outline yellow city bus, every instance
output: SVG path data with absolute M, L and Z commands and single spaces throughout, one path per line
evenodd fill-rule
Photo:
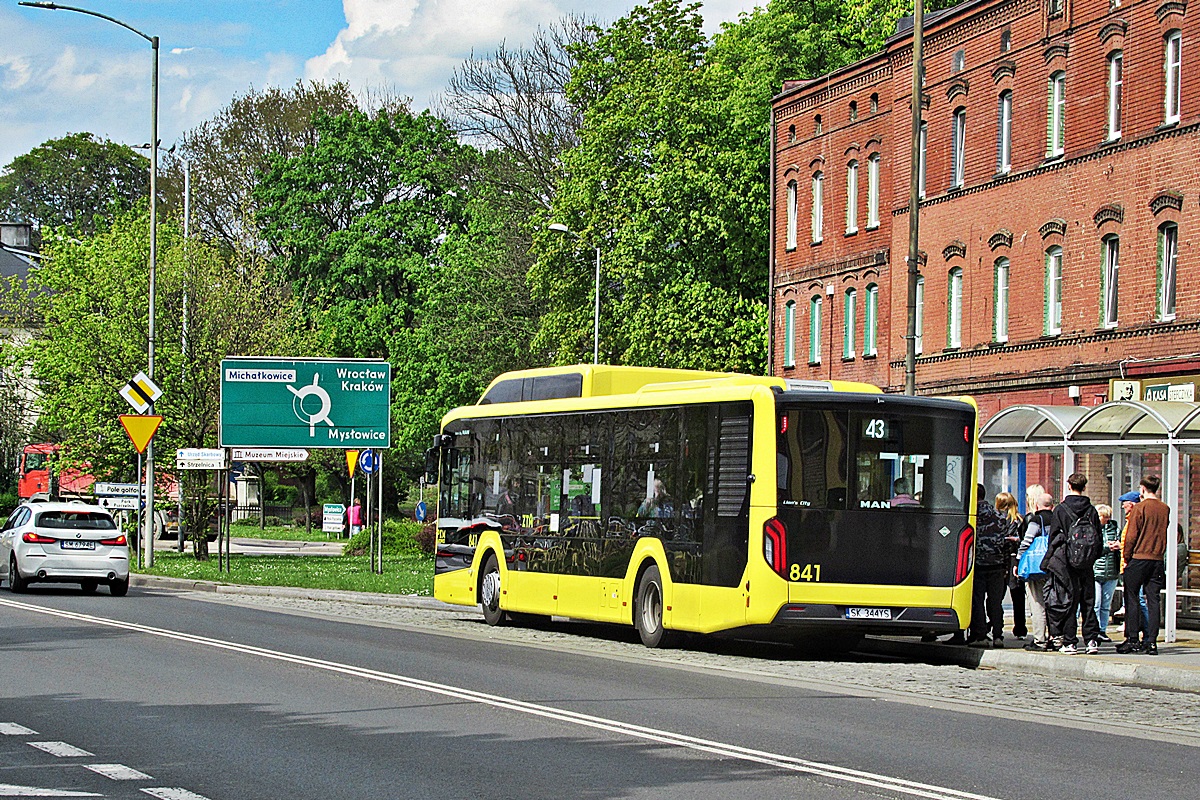
M 435 597 L 450 604 L 480 605 L 490 625 L 549 615 L 635 625 L 646 646 L 664 646 L 676 631 L 707 633 L 751 626 L 771 626 L 804 635 L 918 634 L 961 630 L 969 621 L 974 560 L 976 406 L 971 398 L 939 399 L 885 394 L 865 384 L 789 380 L 736 374 L 586 365 L 506 373 L 494 381 L 477 404 L 447 413 L 426 461 L 439 480 Z

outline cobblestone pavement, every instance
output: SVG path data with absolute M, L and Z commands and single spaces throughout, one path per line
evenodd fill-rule
M 1015 718 L 1030 718 L 1077 727 L 1099 726 L 1110 732 L 1143 735 L 1152 730 L 1185 734 L 1170 738 L 1200 747 L 1200 702 L 1194 694 L 993 669 L 978 669 L 896 660 L 856 654 L 841 658 L 812 656 L 787 645 L 696 637 L 679 649 L 650 651 L 639 643 L 632 628 L 561 621 L 539 628 L 504 627 L 495 629 L 484 626 L 479 611 L 465 607 L 462 611 L 373 605 L 335 600 L 321 600 L 233 593 L 218 595 L 194 593 L 196 599 L 349 620 L 517 644 L 546 647 L 597 656 L 631 659 L 734 673 L 760 680 L 807 684 L 819 689 L 862 692 L 901 701 Z

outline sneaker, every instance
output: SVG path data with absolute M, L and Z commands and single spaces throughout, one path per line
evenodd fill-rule
M 1024 629 L 1018 629 L 1014 628 L 1013 632 L 1013 636 L 1018 639 L 1024 639 L 1028 635 L 1028 631 Z
M 1059 651 L 1062 655 L 1073 655 L 1077 654 L 1077 650 L 1076 645 L 1072 644 L 1064 644 Z
M 1046 649 L 1049 651 L 1059 651 L 1063 645 L 1062 639 L 1060 637 L 1056 637 L 1049 640 L 1046 645 Z
M 1005 646 L 1003 637 L 995 637 L 992 642 L 992 646 L 997 649 L 1003 649 Z
M 991 647 L 991 641 L 986 638 L 981 638 L 979 639 L 970 639 L 966 642 L 969 647 L 980 648 L 987 648 Z
M 1120 654 L 1135 654 L 1143 652 L 1142 644 L 1136 640 L 1126 640 L 1116 646 L 1116 652 Z
M 1111 643 L 1112 639 L 1105 633 L 1099 633 L 1097 636 L 1097 641 L 1104 643 Z
M 960 631 L 953 634 L 945 643 L 949 645 L 964 645 L 968 643 L 963 633 Z
M 1086 654 L 1090 655 L 1094 655 L 1099 653 L 1099 644 L 1097 640 L 1092 640 L 1087 643 L 1086 650 Z
M 1143 646 L 1142 652 L 1147 655 L 1156 656 L 1159 654 L 1158 651 L 1157 644 L 1153 642 L 1147 644 Z
M 1024 645 L 1024 650 L 1034 652 L 1045 652 L 1048 648 L 1045 643 L 1041 643 L 1034 641 L 1032 641 Z

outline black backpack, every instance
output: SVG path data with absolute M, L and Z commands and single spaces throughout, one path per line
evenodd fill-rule
M 1094 525 L 1089 514 L 1085 511 L 1082 515 L 1075 517 L 1067 531 L 1067 542 L 1066 551 L 1068 564 L 1075 569 L 1084 569 L 1092 566 L 1099 556 L 1100 552 L 1099 539 L 1099 532 Z

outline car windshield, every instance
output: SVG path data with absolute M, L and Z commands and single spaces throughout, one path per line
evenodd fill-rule
M 116 526 L 112 518 L 106 514 L 96 512 L 76 511 L 46 511 L 39 514 L 35 523 L 37 527 L 60 529 L 85 530 L 114 530 Z

